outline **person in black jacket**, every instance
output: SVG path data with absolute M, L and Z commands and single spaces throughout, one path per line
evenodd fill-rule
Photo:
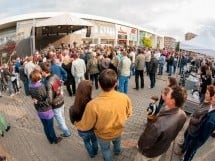
M 47 138 L 50 143 L 50 144 L 55 143 L 55 144 L 59 143 L 62 139 L 61 137 L 57 137 L 55 133 L 54 127 L 54 123 L 53 119 L 54 115 L 52 108 L 48 101 L 46 101 L 47 95 L 46 89 L 44 85 L 40 82 L 42 77 L 39 71 L 35 70 L 30 74 L 31 83 L 29 88 L 29 92 L 34 101 L 34 105 L 38 115 L 43 125 L 44 131 Z
M 154 54 L 152 54 L 151 59 L 149 66 L 149 71 L 150 83 L 151 81 L 149 88 L 154 88 L 155 87 L 156 79 L 155 74 L 156 76 L 158 64 L 158 60 L 154 57 Z
M 67 80 L 65 82 L 66 87 L 70 97 L 71 96 L 73 95 L 74 96 L 76 92 L 76 85 L 74 77 L 71 72 L 72 62 L 70 58 L 68 57 L 66 57 L 66 59 L 65 57 L 62 65 L 63 69 L 67 72 Z M 71 88 L 71 84 L 72 86 L 72 91 Z

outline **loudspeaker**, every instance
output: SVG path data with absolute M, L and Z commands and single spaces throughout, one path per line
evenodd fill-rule
M 91 33 L 91 27 L 87 27 L 86 37 L 90 37 Z

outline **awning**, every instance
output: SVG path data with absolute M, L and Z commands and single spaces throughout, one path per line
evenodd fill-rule
M 46 34 L 52 34 L 65 33 L 69 33 L 74 32 L 81 29 L 85 28 L 89 28 L 93 26 L 92 23 L 91 23 L 86 20 L 81 19 L 75 16 L 73 16 L 69 14 L 63 14 L 53 17 L 49 18 L 45 20 L 40 21 L 35 24 L 36 30 L 36 35 L 39 33 L 43 35 Z

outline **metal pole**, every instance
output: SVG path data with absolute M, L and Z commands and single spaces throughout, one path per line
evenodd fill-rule
M 32 35 L 32 56 L 35 51 L 35 19 L 34 17 L 33 22 Z
M 177 73 L 178 71 L 178 67 L 179 69 L 181 68 L 177 66 L 179 65 L 179 60 L 181 64 L 182 52 L 181 54 L 181 49 L 179 49 L 179 56 L 177 62 L 177 64 L 175 74 L 176 79 L 178 75 Z

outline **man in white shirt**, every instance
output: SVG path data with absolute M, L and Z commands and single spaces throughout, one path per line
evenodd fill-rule
M 76 84 L 76 88 L 81 80 L 85 80 L 84 73 L 85 75 L 86 70 L 86 66 L 84 60 L 79 58 L 78 55 L 79 54 L 74 54 L 74 59 L 72 63 L 71 72 L 75 79 Z

